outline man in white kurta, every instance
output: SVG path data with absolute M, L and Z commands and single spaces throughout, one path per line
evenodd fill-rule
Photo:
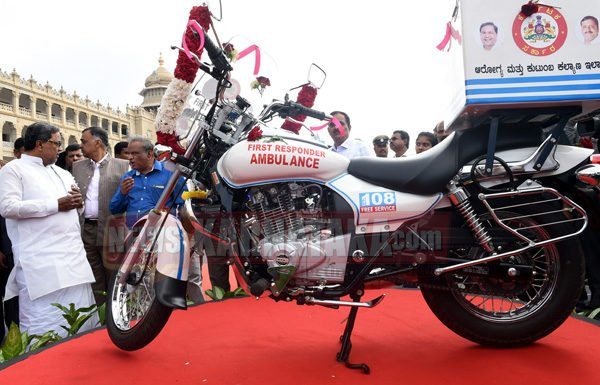
M 90 284 L 94 279 L 82 242 L 77 209 L 82 207 L 82 198 L 70 173 L 54 165 L 61 144 L 58 129 L 45 123 L 36 123 L 27 128 L 25 136 L 26 150 L 20 159 L 13 160 L 0 170 L 0 215 L 6 218 L 7 231 L 12 243 L 15 265 L 8 279 L 5 300 L 19 295 L 19 305 L 20 329 L 31 334 L 42 334 L 52 329 L 65 337 L 66 333 L 60 326 L 68 326 L 60 310 L 50 304 L 59 303 L 67 307 L 73 302 L 76 308 L 86 307 L 95 303 Z M 79 331 L 83 331 L 96 326 L 98 318 L 94 315 Z

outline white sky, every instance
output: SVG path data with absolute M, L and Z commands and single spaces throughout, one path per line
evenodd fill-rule
M 282 99 L 286 89 L 304 83 L 310 63 L 315 62 L 327 71 L 327 81 L 317 97 L 315 108 L 326 111 L 343 110 L 350 115 L 352 122 L 352 136 L 370 142 L 374 135 L 391 134 L 394 129 L 406 129 L 411 135 L 410 151 L 414 151 L 414 141 L 419 130 L 432 130 L 436 122 L 442 119 L 446 104 L 446 91 L 443 84 L 444 68 L 440 62 L 444 54 L 434 49 L 445 33 L 445 24 L 452 12 L 455 0 L 436 0 L 425 3 L 404 1 L 306 0 L 297 1 L 255 0 L 223 0 L 224 20 L 216 25 L 221 40 L 226 41 L 237 35 L 256 43 L 275 61 L 278 71 L 272 78 L 272 95 Z M 180 43 L 190 7 L 202 1 L 176 0 L 121 0 L 85 1 L 63 0 L 0 0 L 0 69 L 10 72 L 14 67 L 22 77 L 32 76 L 43 85 L 47 81 L 57 89 L 62 85 L 69 94 L 76 90 L 79 95 L 124 109 L 126 104 L 139 105 L 143 99 L 138 95 L 147 76 L 156 68 L 159 53 L 163 52 L 167 69 L 173 70 L 177 54 L 168 47 Z

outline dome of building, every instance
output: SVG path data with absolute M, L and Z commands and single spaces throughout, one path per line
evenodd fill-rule
M 159 57 L 159 67 L 148 76 L 145 81 L 145 87 L 160 86 L 167 86 L 173 78 L 173 76 L 164 66 L 164 60 L 161 53 Z
M 141 107 L 149 111 L 156 111 L 160 105 L 162 97 L 171 81 L 173 79 L 173 75 L 164 66 L 164 61 L 161 52 L 159 59 L 159 67 L 148 76 L 145 81 L 145 87 L 139 94 L 144 97 Z

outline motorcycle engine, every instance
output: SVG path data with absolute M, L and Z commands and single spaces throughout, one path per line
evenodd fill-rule
M 270 269 L 284 266 L 297 268 L 292 279 L 296 285 L 320 285 L 343 282 L 347 261 L 350 235 L 333 235 L 332 219 L 322 214 L 332 211 L 324 194 L 323 187 L 317 184 L 288 183 L 256 187 L 249 190 L 248 203 L 256 223 L 256 227 L 260 228 L 260 234 L 256 249 Z

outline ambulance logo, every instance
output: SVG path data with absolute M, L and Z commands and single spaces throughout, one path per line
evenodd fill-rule
M 523 14 L 518 14 L 513 24 L 512 32 L 514 40 L 518 47 L 524 52 L 533 56 L 545 56 L 550 55 L 557 51 L 564 45 L 568 32 L 567 24 L 563 16 L 557 9 L 539 5 L 538 12 L 526 18 Z

